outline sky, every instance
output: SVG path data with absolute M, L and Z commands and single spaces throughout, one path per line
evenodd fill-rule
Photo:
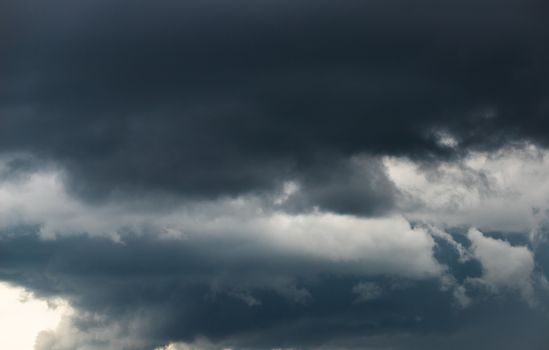
M 302 0 L 181 0 L 9 0 L 0 2 L 0 348 L 27 350 L 317 350 L 546 349 L 549 338 L 549 52 L 548 3 L 540 0 Z

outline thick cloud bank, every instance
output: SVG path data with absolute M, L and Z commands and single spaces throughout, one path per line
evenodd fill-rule
M 284 204 L 303 189 L 291 185 L 275 194 L 179 203 L 151 210 L 150 203 L 114 201 L 101 205 L 80 201 L 65 191 L 63 174 L 52 167 L 25 171 L 26 176 L 11 176 L 15 157 L 5 159 L 1 168 L 6 175 L 0 188 L 2 203 L 0 221 L 0 279 L 28 288 L 41 298 L 64 298 L 76 312 L 65 316 L 56 329 L 42 332 L 36 340 L 36 349 L 217 349 L 228 347 L 247 349 L 294 348 L 460 348 L 475 340 L 476 348 L 495 347 L 513 350 L 526 341 L 533 349 L 544 348 L 549 317 L 546 311 L 549 288 L 544 272 L 549 266 L 546 236 L 546 213 L 538 192 L 549 173 L 545 152 L 532 148 L 506 151 L 489 159 L 485 154 L 472 155 L 463 163 L 445 163 L 434 168 L 395 158 L 380 160 L 398 194 L 395 205 L 400 213 L 373 218 L 338 214 L 319 209 L 305 213 L 289 212 Z M 513 210 L 518 223 L 508 231 L 496 230 L 494 217 L 504 217 Z M 485 222 L 470 213 L 480 209 L 487 213 Z M 499 203 L 487 208 L 485 203 Z
M 546 145 L 547 88 L 549 81 L 547 67 L 549 29 L 543 15 L 546 5 L 538 0 L 478 1 L 308 1 L 298 4 L 288 1 L 159 1 L 24 1 L 3 4 L 9 17 L 5 24 L 0 92 L 1 148 L 5 151 L 28 151 L 61 164 L 67 171 L 71 189 L 91 201 L 122 193 L 165 192 L 175 195 L 209 198 L 271 189 L 287 179 L 301 181 L 312 190 L 305 203 L 342 211 L 372 213 L 387 209 L 392 193 L 388 184 L 383 196 L 357 191 L 348 199 L 350 188 L 339 188 L 332 183 L 341 175 L 352 183 L 357 169 L 346 163 L 349 157 L 362 154 L 394 154 L 426 159 L 457 156 L 471 149 L 493 149 L 510 142 L 527 140 Z M 383 174 L 378 174 L 372 186 L 384 186 Z M 370 176 L 380 171 L 375 163 L 366 171 Z
M 34 350 L 329 349 L 545 349 L 548 341 L 549 195 L 549 123 L 549 27 L 546 20 L 547 4 L 539 0 L 413 1 L 402 0 L 342 1 L 130 1 L 6 0 L 0 8 L 0 279 L 54 305 L 62 300 L 70 306 L 56 327 L 39 332 Z M 21 334 L 13 323 L 10 334 Z

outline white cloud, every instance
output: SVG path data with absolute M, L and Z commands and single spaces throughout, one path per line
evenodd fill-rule
M 75 313 L 71 316 L 64 316 L 55 329 L 42 331 L 38 336 L 36 340 L 35 350 L 109 350 L 132 349 L 142 349 L 144 345 L 151 341 L 142 333 L 148 319 L 142 317 L 137 317 L 126 320 L 123 322 L 106 322 L 102 316 L 83 312 Z M 86 327 L 81 327 L 83 323 Z
M 385 218 L 367 219 L 331 214 L 319 214 L 291 216 L 282 213 L 268 218 L 258 226 L 263 228 L 263 237 L 272 247 L 307 255 L 328 259 L 332 261 L 354 261 L 362 263 L 365 272 L 394 274 L 414 276 L 433 276 L 441 272 L 441 266 L 433 259 L 432 252 L 434 242 L 430 235 L 422 228 L 411 228 L 406 220 L 398 216 Z
M 0 349 L 29 350 L 34 349 L 34 345 L 36 338 L 41 331 L 55 328 L 59 323 L 63 314 L 68 313 L 68 306 L 59 300 L 47 302 L 48 301 L 38 299 L 21 288 L 11 286 L 5 283 L 0 283 L 0 327 L 1 331 L 0 340 Z
M 377 218 L 364 218 L 328 213 L 313 213 L 294 215 L 262 208 L 262 199 L 253 196 L 183 204 L 169 210 L 155 210 L 145 206 L 137 208 L 131 203 L 109 203 L 99 206 L 88 205 L 69 196 L 63 187 L 62 173 L 51 171 L 32 174 L 25 182 L 0 182 L 0 228 L 26 223 L 40 224 L 43 238 L 52 239 L 59 235 L 67 235 L 85 233 L 92 235 L 102 235 L 118 240 L 122 231 L 130 231 L 136 234 L 153 232 L 161 238 L 180 239 L 226 239 L 231 238 L 245 240 L 269 250 L 309 256 L 334 262 L 352 262 L 361 266 L 361 271 L 367 273 L 385 273 L 415 277 L 427 277 L 439 274 L 442 268 L 432 257 L 434 242 L 430 234 L 422 228 L 411 228 L 408 222 L 400 215 Z
M 471 240 L 472 244 L 471 248 L 474 255 L 480 262 L 482 266 L 483 274 L 479 281 L 487 285 L 495 291 L 502 288 L 512 289 L 520 292 L 525 299 L 532 301 L 533 295 L 533 288 L 532 281 L 534 269 L 534 260 L 533 253 L 524 246 L 513 246 L 504 241 L 484 236 L 481 232 L 475 229 L 470 229 L 467 236 Z
M 520 150 L 508 150 L 497 155 L 474 154 L 461 163 L 445 163 L 436 168 L 428 168 L 404 159 L 386 158 L 385 162 L 390 176 L 404 196 L 399 205 L 399 212 L 385 217 L 367 218 L 319 212 L 294 215 L 265 206 L 264 199 L 252 196 L 188 203 L 165 210 L 128 202 L 110 202 L 100 206 L 89 205 L 77 200 L 66 193 L 61 172 L 51 168 L 46 171 L 37 172 L 22 180 L 0 182 L 0 229 L 26 223 L 40 224 L 43 238 L 54 239 L 58 236 L 83 233 L 106 236 L 118 241 L 121 232 L 130 231 L 136 234 L 154 233 L 161 239 L 198 239 L 221 240 L 232 239 L 248 242 L 267 254 L 285 253 L 310 257 L 335 264 L 343 262 L 358 267 L 360 274 L 386 274 L 416 278 L 435 277 L 451 279 L 446 286 L 454 295 L 457 304 L 464 307 L 472 302 L 465 287 L 457 283 L 433 257 L 434 237 L 445 240 L 455 248 L 463 262 L 473 257 L 481 262 L 484 275 L 477 281 L 497 292 L 502 289 L 513 289 L 530 301 L 533 297 L 532 276 L 534 269 L 533 253 L 525 247 L 514 247 L 506 242 L 487 237 L 477 230 L 469 231 L 468 236 L 473 244 L 470 252 L 454 240 L 444 229 L 449 226 L 471 226 L 491 230 L 532 232 L 540 229 L 549 205 L 546 198 L 549 193 L 549 156 L 533 147 Z M 116 329 L 98 329 L 92 332 L 82 332 L 66 317 L 55 331 L 41 332 L 37 349 L 75 350 L 79 340 L 91 344 L 116 339 L 121 331 Z M 307 290 L 298 289 L 289 281 L 272 275 L 271 287 L 299 302 L 307 302 L 311 297 Z M 372 300 L 382 294 L 382 288 L 367 282 L 356 285 L 353 291 L 360 302 Z M 248 292 L 247 285 L 232 294 L 250 305 L 259 305 L 261 301 Z M 22 326 L 13 321 L 14 333 L 33 331 L 32 340 L 40 330 L 54 326 Z M 136 345 L 139 339 L 120 339 L 109 345 L 113 349 Z M 206 348 L 211 345 L 169 344 L 163 350 Z M 277 202 L 297 189 L 294 184 L 288 182 Z M 426 221 L 430 224 L 411 227 L 408 220 Z M 2 346 L 3 337 L 0 348 L 28 349 L 28 345 Z M 0 316 L 18 313 L 13 310 L 6 310 Z M 20 340 L 28 340 L 30 336 L 16 336 Z M 0 293 L 0 303 L 8 299 Z M 36 309 L 36 316 L 45 311 Z
M 461 226 L 478 227 L 482 229 L 507 232 L 530 232 L 536 229 L 540 221 L 546 219 L 546 211 L 549 207 L 547 197 L 549 193 L 549 184 L 546 180 L 549 176 L 549 153 L 533 146 L 526 146 L 522 148 L 508 149 L 489 154 L 479 152 L 473 153 L 461 162 L 448 162 L 435 165 L 427 165 L 400 158 L 385 157 L 385 163 L 390 177 L 404 196 L 400 203 L 400 211 L 411 219 L 428 221 L 440 226 Z

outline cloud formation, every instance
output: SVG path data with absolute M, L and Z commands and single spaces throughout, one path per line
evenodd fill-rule
M 44 331 L 36 340 L 35 350 L 272 349 L 464 349 L 544 349 L 547 343 L 548 309 L 548 175 L 549 28 L 545 19 L 548 5 L 538 0 L 407 1 L 403 0 L 284 1 L 128 1 L 9 0 L 0 3 L 0 241 L 0 278 L 48 300 L 64 298 L 74 310 L 54 330 Z
M 531 341 L 544 339 L 546 333 L 538 328 L 548 323 L 542 298 L 535 307 L 522 299 L 526 290 L 529 298 L 547 295 L 541 286 L 533 284 L 526 285 L 504 271 L 522 271 L 523 263 L 511 253 L 507 266 L 493 265 L 494 256 L 478 248 L 479 242 L 530 258 L 527 248 L 517 247 L 474 233 L 471 250 L 478 253 L 481 272 L 458 262 L 449 263 L 447 271 L 464 269 L 460 278 L 458 272 L 451 275 L 461 279 L 448 283 L 447 272 L 440 270 L 436 274 L 420 276 L 386 272 L 386 268 L 361 267 L 369 261 L 337 260 L 283 251 L 268 251 L 249 242 L 218 238 L 208 240 L 196 239 L 178 240 L 129 235 L 120 242 L 83 236 L 65 237 L 47 241 L 40 240 L 32 228 L 21 228 L 18 235 L 0 240 L 2 278 L 29 288 L 41 297 L 62 296 L 79 312 L 61 322 L 57 330 L 42 333 L 37 341 L 37 349 L 116 349 L 122 347 L 130 349 L 152 349 L 173 342 L 182 342 L 202 348 L 198 339 L 204 339 L 211 348 L 340 347 L 357 347 L 380 344 L 409 348 L 400 338 L 411 331 L 414 335 L 408 339 L 427 348 L 463 345 L 465 340 L 477 339 L 479 348 L 500 344 L 500 339 L 489 334 L 499 327 L 508 329 L 503 339 Z M 462 284 L 473 301 L 464 308 L 458 307 L 455 287 Z M 495 288 L 510 287 L 501 291 L 488 289 L 482 285 L 466 281 L 481 279 Z M 524 323 L 519 327 L 506 321 L 510 315 Z M 449 337 L 446 343 L 436 337 Z M 536 328 L 530 329 L 531 322 L 536 322 Z M 392 333 L 395 338 L 385 338 Z
M 65 167 L 72 192 L 92 201 L 118 194 L 164 193 L 207 198 L 269 190 L 288 180 L 304 181 L 311 191 L 306 203 L 355 213 L 387 210 L 387 199 L 376 209 L 377 193 L 368 206 L 352 204 L 347 188 L 341 188 L 324 169 L 335 169 L 351 181 L 355 173 L 346 163 L 352 156 L 390 154 L 429 159 L 457 156 L 474 149 L 493 149 L 510 142 L 531 141 L 545 146 L 546 79 L 547 29 L 540 1 L 491 1 L 439 2 L 424 0 L 413 4 L 399 0 L 382 3 L 311 1 L 298 5 L 285 1 L 253 3 L 248 1 L 164 2 L 82 2 L 54 1 L 48 5 L 30 0 L 8 3 L 14 16 L 7 22 L 10 47 L 2 73 L 1 119 L 3 124 L 0 147 L 5 151 L 30 151 Z M 318 169 L 327 174 L 318 179 Z

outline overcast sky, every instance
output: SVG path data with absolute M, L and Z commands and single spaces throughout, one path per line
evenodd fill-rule
M 148 1 L 142 0 L 6 0 L 0 6 L 0 347 L 21 350 L 177 350 L 366 349 L 407 350 L 462 349 L 543 350 L 549 344 L 549 49 L 549 3 L 539 0 L 231 0 Z

